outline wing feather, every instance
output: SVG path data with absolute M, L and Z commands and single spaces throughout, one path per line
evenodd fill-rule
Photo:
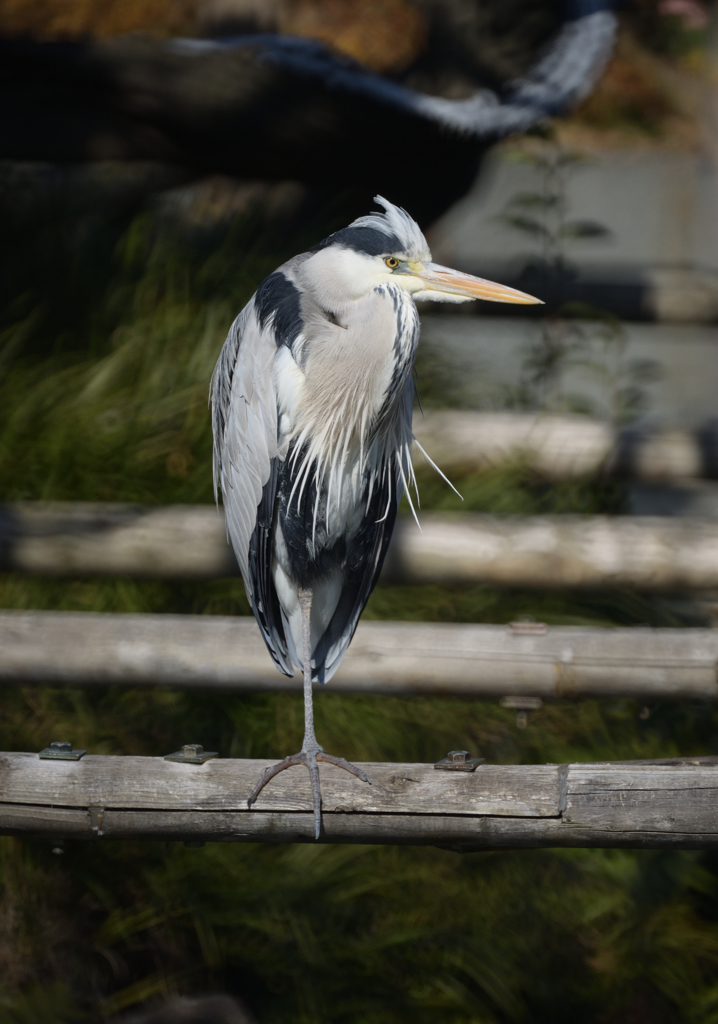
M 214 444 L 215 493 L 221 492 L 225 511 L 228 535 L 236 556 L 248 596 L 270 654 L 279 670 L 290 676 L 294 674 L 287 646 L 280 608 L 271 573 L 273 523 L 279 462 L 277 450 L 278 411 L 273 366 L 277 350 L 271 327 L 261 327 L 252 300 L 233 323 L 223 347 L 212 378 L 211 391 Z

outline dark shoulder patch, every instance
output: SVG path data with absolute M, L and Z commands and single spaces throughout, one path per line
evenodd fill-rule
M 264 280 L 258 288 L 255 299 L 255 307 L 260 325 L 263 329 L 272 316 L 277 346 L 291 347 L 303 328 L 300 304 L 300 293 L 296 286 L 281 272 L 275 272 Z
M 347 227 L 334 233 L 312 248 L 310 252 L 316 252 L 335 244 L 340 245 L 371 256 L 389 254 L 402 251 L 403 247 L 399 238 L 392 234 L 387 234 L 372 227 Z

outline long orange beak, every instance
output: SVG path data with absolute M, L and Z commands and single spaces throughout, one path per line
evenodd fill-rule
M 488 301 L 524 304 L 542 304 L 542 300 L 512 288 L 450 269 L 433 263 L 411 265 L 411 273 L 426 283 L 427 290 L 435 291 L 464 296 L 468 298 Z

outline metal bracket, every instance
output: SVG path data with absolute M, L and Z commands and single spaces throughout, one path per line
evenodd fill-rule
M 164 760 L 181 763 L 198 764 L 202 764 L 208 760 L 218 757 L 218 752 L 206 752 L 201 744 L 185 744 L 181 750 L 164 756 Z
M 102 826 L 104 821 L 105 807 L 101 805 L 93 804 L 88 806 L 88 819 L 91 830 L 95 838 L 99 839 L 103 835 Z
M 530 635 L 534 636 L 545 635 L 548 631 L 548 627 L 546 623 L 521 620 L 508 623 L 508 630 L 511 635 Z
M 526 696 L 503 696 L 499 702 L 502 707 L 516 709 L 516 726 L 520 729 L 525 729 L 528 724 L 528 712 L 540 709 L 543 703 L 541 698 Z
M 501 707 L 526 711 L 538 710 L 542 707 L 543 703 L 541 698 L 529 696 L 503 696 L 499 702 Z
M 71 760 L 76 761 L 81 759 L 86 752 L 84 749 L 73 749 L 73 743 L 65 741 L 52 741 L 50 746 L 39 752 L 39 759 L 52 759 Z
M 447 757 L 434 764 L 434 768 L 438 770 L 469 772 L 473 772 L 478 765 L 485 762 L 485 758 L 471 758 L 468 751 L 457 751 L 448 752 Z

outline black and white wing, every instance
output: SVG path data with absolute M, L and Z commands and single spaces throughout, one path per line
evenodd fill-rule
M 279 670 L 290 676 L 294 673 L 286 642 L 280 607 L 271 575 L 272 545 L 271 537 L 279 464 L 277 449 L 278 409 L 274 378 L 274 367 L 277 351 L 274 333 L 269 325 L 261 326 L 252 300 L 233 323 L 213 373 L 211 391 L 214 444 L 213 461 L 216 498 L 221 490 L 229 539 L 233 547 L 252 607 L 272 659 Z

